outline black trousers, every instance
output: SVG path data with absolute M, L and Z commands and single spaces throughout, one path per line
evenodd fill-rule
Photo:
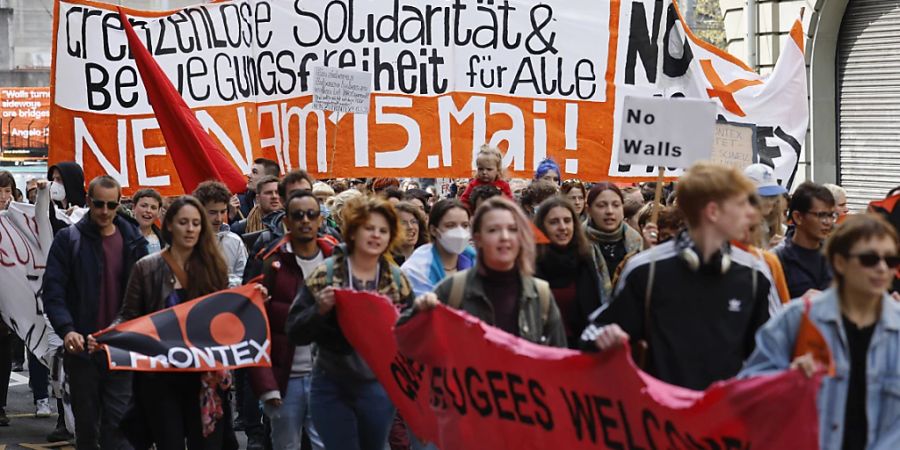
M 6 326 L 0 320 L 0 407 L 5 409 L 7 402 L 7 398 L 11 376 L 12 354 L 12 347 L 14 336 Z
M 199 373 L 139 373 L 135 381 L 136 401 L 140 408 L 151 438 L 156 444 L 157 450 L 226 450 L 237 449 L 238 445 L 232 424 L 231 407 L 224 395 L 222 400 L 224 415 L 216 424 L 215 430 L 209 436 L 203 437 L 202 430 L 200 396 L 201 383 Z
M 99 352 L 89 356 L 66 354 L 64 358 L 65 369 L 69 379 L 70 395 L 75 422 L 76 449 L 132 449 L 120 427 L 122 419 L 130 406 L 132 398 L 132 373 L 122 371 L 109 371 L 104 352 Z

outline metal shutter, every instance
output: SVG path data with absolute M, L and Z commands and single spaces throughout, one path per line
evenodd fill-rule
M 843 18 L 838 42 L 837 59 L 837 110 L 839 182 L 848 192 L 848 204 L 853 211 L 865 211 L 868 201 L 883 198 L 888 191 L 900 184 L 900 2 L 880 0 L 850 0 Z

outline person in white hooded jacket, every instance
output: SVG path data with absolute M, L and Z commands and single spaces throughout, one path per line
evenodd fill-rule
M 474 249 L 470 246 L 470 213 L 460 201 L 451 199 L 439 201 L 433 206 L 429 216 L 429 231 L 432 243 L 423 245 L 417 248 L 400 268 L 409 281 L 416 297 L 431 291 L 445 278 L 457 272 L 472 268 L 476 261 Z

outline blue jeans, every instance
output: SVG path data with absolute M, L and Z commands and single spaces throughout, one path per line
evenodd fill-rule
M 313 371 L 311 387 L 310 403 L 313 422 L 327 449 L 354 450 L 384 450 L 395 412 L 394 408 L 383 387 L 376 381 L 341 380 L 330 376 L 319 368 Z
M 309 404 L 311 375 L 290 378 L 280 407 L 273 407 L 267 403 L 263 403 L 263 411 L 270 421 L 271 427 L 271 438 L 273 448 L 281 450 L 299 450 L 303 431 L 305 430 L 314 450 L 325 450 L 321 439 L 312 422 Z

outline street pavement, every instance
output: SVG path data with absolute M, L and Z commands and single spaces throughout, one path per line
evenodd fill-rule
M 36 418 L 32 394 L 28 384 L 27 363 L 25 372 L 12 372 L 9 388 L 6 411 L 10 421 L 10 427 L 0 427 L 0 450 L 17 449 L 29 449 L 34 450 L 41 449 L 74 450 L 74 443 L 63 442 L 49 443 L 45 437 L 55 428 L 57 420 L 55 399 L 50 398 L 51 408 L 54 413 L 50 418 Z M 238 438 L 241 448 L 246 448 L 246 437 L 242 432 L 238 432 Z

